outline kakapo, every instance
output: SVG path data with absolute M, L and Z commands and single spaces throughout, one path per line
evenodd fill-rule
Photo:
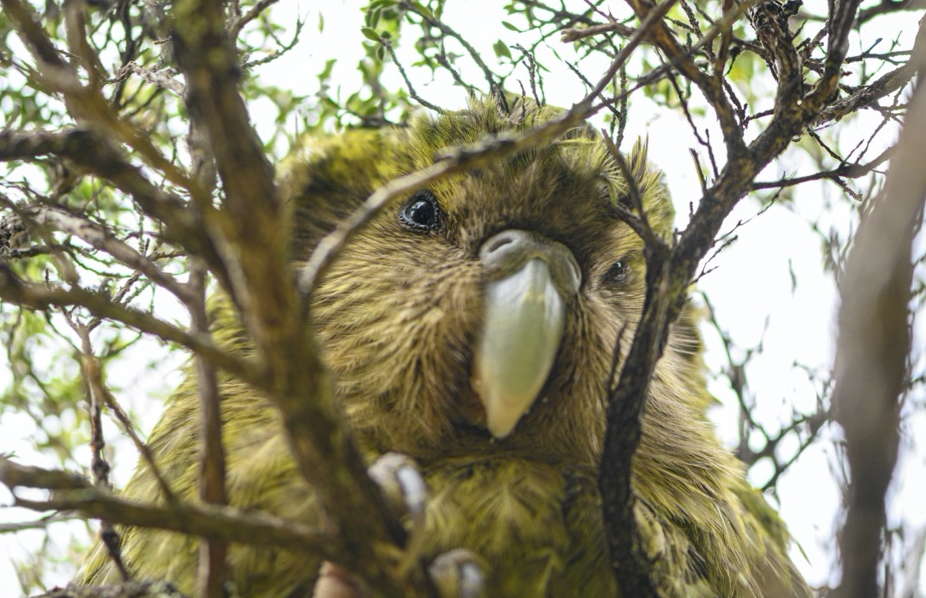
M 597 478 L 604 433 L 607 392 L 618 335 L 634 332 L 645 295 L 643 242 L 616 214 L 617 203 L 628 202 L 629 186 L 599 133 L 583 124 L 555 140 L 463 174 L 449 176 L 386 207 L 349 242 L 316 287 L 310 306 L 311 321 L 355 440 L 368 458 L 399 451 L 418 463 L 428 490 L 422 555 L 427 560 L 454 548 L 468 548 L 482 562 L 487 597 L 595 598 L 619 595 L 608 560 Z M 786 555 L 788 534 L 774 512 L 746 481 L 743 466 L 722 446 L 704 412 L 709 404 L 694 317 L 686 312 L 673 329 L 650 386 L 641 442 L 634 460 L 635 513 L 663 597 L 810 597 L 810 591 Z M 524 130 L 555 117 L 560 111 L 520 97 L 508 106 L 486 97 L 472 100 L 467 110 L 416 117 L 408 126 L 350 131 L 311 143 L 303 158 L 289 161 L 283 190 L 291 204 L 294 267 L 305 261 L 322 238 L 382 184 L 432 164 L 442 150 Z M 237 380 L 220 378 L 229 503 L 311 525 L 320 519 L 312 489 L 298 473 L 271 402 Z M 197 390 L 192 374 L 173 396 L 148 442 L 157 464 L 178 497 L 194 500 L 199 489 Z M 240 596 L 281 597 L 312 596 L 320 565 L 311 555 L 233 545 L 228 556 L 229 578 Z M 184 592 L 195 593 L 198 539 L 160 530 L 120 528 L 125 564 L 136 578 L 174 581 Z M 627 159 L 649 221 L 658 234 L 670 235 L 674 213 L 659 171 L 648 165 L 644 144 L 638 143 Z M 212 329 L 246 349 L 233 309 L 226 302 L 213 301 Z M 81 584 L 118 582 L 118 574 L 98 546 L 82 570 Z M 154 475 L 141 463 L 123 495 L 142 500 L 159 495 Z

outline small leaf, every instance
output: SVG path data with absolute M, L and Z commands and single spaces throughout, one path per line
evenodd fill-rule
M 511 58 L 511 54 L 509 48 L 503 41 L 499 40 L 493 45 L 493 49 L 497 57 L 504 57 Z
M 367 27 L 362 27 L 361 30 L 362 34 L 368 39 L 375 42 L 380 43 L 380 37 L 378 33 L 374 29 Z
M 510 23 L 502 20 L 501 24 L 506 28 L 512 31 L 520 33 L 521 32 L 517 27 Z
M 431 10 L 423 5 L 419 2 L 411 2 L 411 4 L 418 13 L 432 20 L 435 20 L 435 16 Z
M 318 76 L 319 80 L 323 81 L 330 78 L 332 71 L 337 59 L 331 59 L 326 62 L 324 68 Z

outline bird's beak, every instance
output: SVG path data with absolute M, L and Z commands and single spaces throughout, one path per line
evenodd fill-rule
M 581 280 L 579 269 L 571 252 L 563 245 L 525 231 L 507 230 L 494 236 L 483 244 L 479 255 L 491 278 L 485 287 L 483 329 L 475 354 L 472 383 L 483 404 L 487 428 L 495 438 L 507 437 L 536 399 L 549 375 L 560 346 L 564 330 L 566 303 L 577 291 Z

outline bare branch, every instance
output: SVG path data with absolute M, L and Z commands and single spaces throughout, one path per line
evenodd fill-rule
M 709 76 L 701 71 L 688 54 L 680 46 L 672 33 L 664 23 L 660 23 L 653 31 L 653 38 L 656 44 L 685 78 L 696 84 L 713 108 L 718 118 L 727 148 L 728 156 L 745 150 L 743 138 L 734 110 L 725 94 L 720 78 Z M 646 18 L 653 9 L 647 0 L 627 0 L 641 20 Z M 722 30 L 716 27 L 717 34 Z
M 853 114 L 864 108 L 875 106 L 879 100 L 897 91 L 910 82 L 915 72 L 909 62 L 902 66 L 880 77 L 873 82 L 862 87 L 850 95 L 827 106 L 819 112 L 815 119 L 811 120 L 811 126 L 820 126 L 828 122 L 837 121 L 845 116 Z
M 277 0 L 257 0 L 254 5 L 244 14 L 232 20 L 229 27 L 229 37 L 234 40 L 238 38 L 239 34 L 246 25 L 256 19 L 271 7 L 279 1 Z
M 177 61 L 187 80 L 187 108 L 207 133 L 223 186 L 227 218 L 224 232 L 234 252 L 239 275 L 230 281 L 243 309 L 243 319 L 268 370 L 268 396 L 279 409 L 300 474 L 318 490 L 322 507 L 335 520 L 344 544 L 354 550 L 354 571 L 365 576 L 378 593 L 397 597 L 404 594 L 373 548 L 384 543 L 404 546 L 405 531 L 365 471 L 361 457 L 334 402 L 330 377 L 319 357 L 308 328 L 307 315 L 298 302 L 287 257 L 289 246 L 286 212 L 277 195 L 271 167 L 254 132 L 238 89 L 240 74 L 235 49 L 225 30 L 224 4 L 217 0 L 184 0 L 174 5 L 171 36 Z M 417 587 L 423 588 L 426 572 L 421 567 Z
M 66 472 L 20 465 L 4 457 L 0 457 L 0 481 L 12 490 L 17 487 L 26 487 L 60 491 L 54 498 L 44 501 L 30 500 L 14 497 L 16 505 L 38 511 L 77 510 L 89 517 L 104 518 L 114 523 L 187 533 L 209 539 L 253 545 L 270 546 L 317 555 L 336 562 L 345 562 L 345 555 L 338 553 L 331 532 L 313 530 L 295 522 L 281 519 L 263 513 L 247 512 L 232 507 L 200 504 L 172 504 L 166 507 L 143 504 L 115 496 L 103 489 L 92 486 L 81 476 Z
M 884 498 L 896 462 L 899 438 L 898 424 L 901 395 L 904 390 L 910 341 L 909 316 L 913 270 L 911 253 L 913 238 L 921 226 L 926 195 L 926 171 L 921 160 L 926 153 L 926 87 L 921 80 L 912 97 L 883 192 L 863 216 L 849 257 L 840 291 L 839 335 L 835 365 L 836 381 L 833 400 L 836 419 L 846 436 L 846 452 L 851 471 L 846 518 L 840 541 L 843 570 L 841 584 L 833 594 L 839 598 L 850 598 L 877 595 L 879 548 L 885 522 Z M 925 20 L 913 56 L 918 74 L 926 73 Z
M 40 68 L 39 77 L 55 91 L 62 93 L 69 111 L 79 122 L 92 125 L 131 147 L 148 163 L 163 174 L 168 180 L 182 188 L 189 190 L 195 198 L 203 195 L 193 182 L 178 168 L 165 158 L 144 132 L 118 118 L 98 89 L 82 85 L 74 67 L 63 59 L 36 19 L 30 7 L 17 0 L 0 0 L 27 46 L 32 52 Z M 82 47 L 83 41 L 74 40 L 74 44 Z
M 607 23 L 590 25 L 585 27 L 575 27 L 562 30 L 561 41 L 567 43 L 590 37 L 607 33 L 615 32 L 623 36 L 628 37 L 632 36 L 635 32 L 633 28 L 612 20 L 613 21 Z
M 67 289 L 21 281 L 6 265 L 0 264 L 0 299 L 39 311 L 52 306 L 79 306 L 87 309 L 96 316 L 116 321 L 166 341 L 176 343 L 204 357 L 223 369 L 233 373 L 249 383 L 261 388 L 267 386 L 266 378 L 253 364 L 223 351 L 209 341 L 158 319 L 148 313 L 116 303 L 110 298 L 103 295 L 78 288 Z
M 926 8 L 926 0 L 881 0 L 880 3 L 860 10 L 857 19 L 857 25 L 861 25 L 870 20 L 882 15 L 903 11 L 914 11 Z
M 751 190 L 756 190 L 789 187 L 812 181 L 816 181 L 830 179 L 834 180 L 842 178 L 856 178 L 864 176 L 876 170 L 891 158 L 896 147 L 892 146 L 874 159 L 865 164 L 845 163 L 834 169 L 827 171 L 822 171 L 809 175 L 799 177 L 787 178 L 776 181 L 766 182 L 754 182 Z
M 220 397 L 214 364 L 200 356 L 196 356 L 197 383 L 200 401 L 200 418 L 203 442 L 202 447 L 200 485 L 200 497 L 206 504 L 227 505 L 225 452 L 222 443 L 222 425 L 220 409 Z M 199 575 L 201 595 L 207 598 L 220 598 L 224 595 L 227 549 L 225 541 L 211 540 L 200 545 L 201 554 Z M 205 283 L 207 272 L 202 261 L 194 259 L 191 269 L 189 283 L 195 294 L 195 300 L 189 303 L 193 333 L 205 336 L 209 334 L 209 323 L 206 311 Z
M 175 278 L 163 270 L 155 263 L 129 245 L 118 239 L 106 228 L 85 218 L 70 213 L 62 209 L 48 206 L 33 205 L 19 210 L 27 217 L 37 224 L 49 227 L 77 237 L 99 250 L 105 251 L 121 263 L 143 274 L 153 282 L 169 291 L 183 302 L 189 302 L 191 295 L 189 289 Z M 7 203 L 1 197 L 0 203 Z
M 416 14 L 431 26 L 437 28 L 445 35 L 456 39 L 466 50 L 472 59 L 481 70 L 489 85 L 492 92 L 499 100 L 504 105 L 506 101 L 504 91 L 492 70 L 488 67 L 482 59 L 479 52 L 460 34 L 441 21 L 426 13 L 420 10 L 416 3 L 404 1 L 400 3 L 404 9 Z
M 192 254 L 205 258 L 213 271 L 223 282 L 227 281 L 228 275 L 223 261 L 209 234 L 209 227 L 203 227 L 201 222 L 182 199 L 157 187 L 146 178 L 140 169 L 130 163 L 123 152 L 116 148 L 105 138 L 93 130 L 75 128 L 53 133 L 44 131 L 30 132 L 6 130 L 0 132 L 0 161 L 19 160 L 30 160 L 41 156 L 54 155 L 66 158 L 97 176 L 108 181 L 124 192 L 130 195 L 149 216 L 165 224 L 164 238 L 183 247 Z

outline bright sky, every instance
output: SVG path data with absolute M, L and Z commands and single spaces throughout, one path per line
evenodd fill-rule
M 834 347 L 836 293 L 831 278 L 821 274 L 821 241 L 806 223 L 820 217 L 824 225 L 832 220 L 844 228 L 852 219 L 833 186 L 800 187 L 795 196 L 795 211 L 776 207 L 755 219 L 758 203 L 746 199 L 729 218 L 727 230 L 739 221 L 749 221 L 737 231 L 738 239 L 710 264 L 715 269 L 700 282 L 699 288 L 707 292 L 721 322 L 742 349 L 762 343 L 765 351 L 754 358 L 749 369 L 750 382 L 757 395 L 756 417 L 766 422 L 789 418 L 791 403 L 810 410 L 819 387 L 806 374 L 805 369 L 824 377 L 830 366 Z M 314 2 L 283 2 L 276 10 L 290 14 L 277 21 L 291 24 L 299 14 L 308 20 L 301 43 L 288 55 L 260 68 L 261 80 L 305 94 L 316 93 L 316 75 L 331 56 L 339 58 L 333 74 L 345 97 L 358 87 L 360 78 L 354 69 L 361 56 L 361 1 L 343 2 L 326 5 L 324 31 L 318 32 L 318 14 Z M 834 534 L 838 521 L 839 490 L 832 473 L 834 459 L 829 442 L 823 442 L 808 450 L 779 482 L 780 512 L 809 559 L 794 551 L 793 558 L 811 584 L 832 583 Z M 650 159 L 665 170 L 679 213 L 684 215 L 700 193 L 689 148 L 697 147 L 686 121 L 677 113 L 656 112 L 640 94 L 633 99 L 626 138 L 649 137 Z M 926 417 L 921 413 L 909 422 L 908 445 L 892 495 L 891 518 L 926 525 L 926 509 L 920 499 L 926 495 L 926 446 L 913 440 L 926 438 Z M 492 44 L 511 35 L 502 25 L 502 3 L 474 2 L 449 2 L 444 17 L 478 49 L 487 61 L 494 56 Z M 0 536 L 0 594 L 7 595 L 19 589 L 7 557 L 21 559 L 41 540 L 38 532 L 25 539 Z M 565 67 L 545 76 L 548 103 L 567 107 L 581 97 L 585 89 Z M 428 84 L 419 72 L 415 85 L 422 97 L 449 108 L 465 106 L 465 97 L 443 74 Z M 729 441 L 735 437 L 737 410 L 733 394 L 720 381 L 711 387 L 723 404 L 714 412 L 721 436 Z M 32 463 L 28 422 L 5 420 L 2 424 L 3 450 L 15 449 L 24 462 Z M 707 334 L 708 362 L 715 371 L 723 364 L 721 346 L 716 335 Z M 268 138 L 273 116 L 258 104 L 251 107 L 256 126 Z M 164 372 L 152 377 L 134 371 L 147 393 L 163 392 Z M 870 128 L 861 124 L 845 131 L 841 145 L 851 148 Z M 117 462 L 117 474 L 124 482 L 135 462 Z M 763 484 L 770 472 L 758 466 L 753 471 L 753 483 Z M 582 69 L 593 78 L 607 65 L 584 64 Z M 386 85 L 401 86 L 397 71 L 388 68 Z M 31 513 L 0 513 L 0 521 L 31 517 Z M 464 79 L 481 80 L 479 72 L 463 70 Z M 777 167 L 759 178 L 767 181 L 780 176 Z M 10 498 L 0 490 L 0 504 L 8 504 Z M 64 584 L 69 574 L 65 569 L 56 581 Z M 544 63 L 552 67 L 559 62 L 550 56 Z M 558 48 L 566 58 L 571 53 L 568 46 Z M 915 25 L 915 19 L 908 19 L 900 25 Z M 788 164 L 790 174 L 801 165 Z M 792 275 L 798 284 L 792 293 Z

